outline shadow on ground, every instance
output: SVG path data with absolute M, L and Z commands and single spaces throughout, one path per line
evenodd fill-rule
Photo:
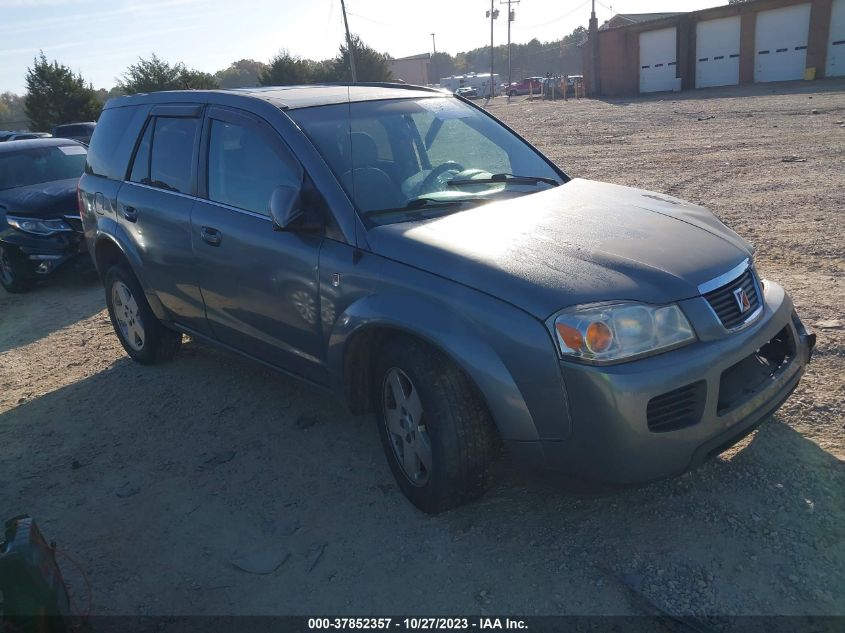
M 742 449 L 677 479 L 606 494 L 524 475 L 504 463 L 491 493 L 477 503 L 437 517 L 424 516 L 407 503 L 391 480 L 372 419 L 348 417 L 342 405 L 319 391 L 207 347 L 188 342 L 174 363 L 146 368 L 122 358 L 100 373 L 0 414 L 4 469 L 0 470 L 0 506 L 8 516 L 27 511 L 40 521 L 46 534 L 82 561 L 93 584 L 95 612 L 121 614 L 419 613 L 487 612 L 533 614 L 642 613 L 651 608 L 694 615 L 749 613 L 836 613 L 845 603 L 845 516 L 845 471 L 842 463 L 774 417 Z M 248 554 L 279 556 L 284 562 L 270 575 L 258 576 L 236 569 L 230 561 Z
M 23 346 L 43 338 L 56 331 L 97 313 L 105 307 L 105 301 L 97 273 L 90 261 L 86 259 L 75 262 L 43 280 L 30 292 L 19 294 L 10 294 L 0 287 L 0 353 Z

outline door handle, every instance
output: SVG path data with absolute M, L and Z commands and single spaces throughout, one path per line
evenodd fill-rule
M 123 210 L 123 215 L 126 220 L 133 223 L 137 221 L 138 217 L 138 212 L 136 208 L 129 206 L 124 205 Z
M 200 231 L 201 239 L 206 243 L 212 246 L 219 246 L 222 240 L 222 234 L 216 229 L 211 227 L 203 226 Z

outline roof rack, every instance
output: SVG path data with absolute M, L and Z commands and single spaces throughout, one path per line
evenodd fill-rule
M 432 87 L 394 82 L 326 82 L 324 83 L 314 85 L 342 86 L 353 87 L 359 86 L 368 87 L 375 87 L 392 88 L 433 92 L 440 92 L 440 90 Z

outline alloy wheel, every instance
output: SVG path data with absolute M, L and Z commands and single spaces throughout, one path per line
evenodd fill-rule
M 424 413 L 418 390 L 405 372 L 395 366 L 386 373 L 383 385 L 383 416 L 391 446 L 403 473 L 411 483 L 417 486 L 424 486 L 431 475 L 432 459 L 431 441 L 424 420 Z
M 136 351 L 143 349 L 145 340 L 145 333 L 137 302 L 128 286 L 121 281 L 116 281 L 112 287 L 112 300 L 114 315 L 123 338 L 130 347 Z

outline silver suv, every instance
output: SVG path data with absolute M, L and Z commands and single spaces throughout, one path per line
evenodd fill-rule
M 472 102 L 433 90 L 384 83 L 137 95 L 110 100 L 95 129 L 79 194 L 88 248 L 104 281 L 109 314 L 126 353 L 143 364 L 168 360 L 178 351 L 184 333 L 316 384 L 347 400 L 354 414 L 374 413 L 391 469 L 405 495 L 425 512 L 441 512 L 484 492 L 491 460 L 499 441 L 519 463 L 611 482 L 632 483 L 679 474 L 735 443 L 780 406 L 802 377 L 816 338 L 803 327 L 783 287 L 757 276 L 752 247 L 705 209 L 653 192 L 571 178 L 522 138 Z

